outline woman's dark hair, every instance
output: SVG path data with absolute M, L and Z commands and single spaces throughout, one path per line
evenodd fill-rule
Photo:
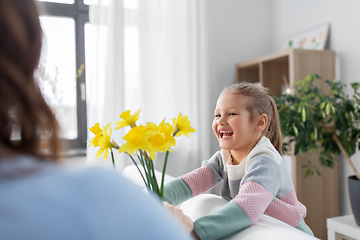
M 59 127 L 54 115 L 44 99 L 37 83 L 34 78 L 34 73 L 38 67 L 42 44 L 42 32 L 37 8 L 33 0 L 0 0 L 0 157 L 17 155 L 18 154 L 29 154 L 44 159 L 58 159 L 61 151 L 61 144 L 59 136 Z M 14 140 L 12 136 L 15 132 L 19 132 L 19 137 Z
M 267 126 L 265 128 L 263 132 L 264 136 L 268 137 L 271 142 L 280 154 L 282 155 L 282 140 L 280 124 L 276 104 L 274 100 L 270 95 L 268 89 L 258 84 L 245 82 L 234 84 L 224 89 L 221 94 L 239 94 L 248 98 L 246 109 L 252 114 L 252 119 L 256 116 L 260 116 L 262 114 L 266 114 L 268 118 Z

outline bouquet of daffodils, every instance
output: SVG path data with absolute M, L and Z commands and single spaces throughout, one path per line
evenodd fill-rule
M 95 136 L 92 140 L 89 141 L 89 146 L 100 147 L 95 156 L 99 157 L 104 153 L 103 157 L 106 161 L 110 150 L 113 165 L 115 169 L 115 162 L 113 153 L 113 149 L 123 152 L 129 155 L 134 164 L 137 168 L 147 188 L 158 195 L 163 200 L 164 188 L 164 179 L 169 152 L 173 152 L 170 148 L 176 145 L 175 137 L 183 135 L 190 137 L 190 133 L 197 131 L 192 127 L 190 126 L 190 122 L 187 116 L 180 113 L 177 118 L 173 118 L 173 125 L 165 123 L 165 119 L 158 125 L 148 121 L 145 126 L 141 125 L 137 126 L 136 122 L 139 118 L 140 109 L 135 114 L 131 115 L 130 110 L 123 112 L 120 116 L 121 120 L 114 122 L 117 126 L 115 130 L 128 126 L 132 127 L 123 138 L 127 142 L 120 146 L 111 138 L 112 131 L 111 127 L 111 123 L 101 129 L 98 122 L 89 129 Z M 166 152 L 162 173 L 161 185 L 159 185 L 155 176 L 155 172 L 153 162 L 155 158 L 156 152 Z M 140 163 L 144 171 L 141 171 L 138 165 Z M 137 156 L 138 162 L 135 159 Z

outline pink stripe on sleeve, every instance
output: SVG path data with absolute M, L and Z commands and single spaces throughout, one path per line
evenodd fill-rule
M 238 195 L 231 201 L 239 205 L 246 213 L 251 220 L 255 224 L 261 215 L 272 201 L 273 197 L 272 193 L 266 189 L 259 183 L 250 181 L 245 183 L 241 185 Z
M 277 199 L 273 201 L 265 212 L 268 215 L 278 219 L 292 226 L 298 226 L 301 220 L 304 216 L 306 213 L 306 207 L 298 201 L 296 196 L 295 189 L 292 189 L 289 193 L 282 198 L 281 199 Z
M 203 167 L 196 169 L 193 171 L 181 177 L 188 185 L 190 188 L 192 192 L 192 196 L 194 197 L 210 189 L 215 186 L 215 182 L 214 177 L 212 171 L 209 166 L 203 166 Z

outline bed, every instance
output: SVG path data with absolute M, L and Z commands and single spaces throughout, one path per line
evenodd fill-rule
M 259 239 L 266 240 L 313 240 L 318 239 L 307 234 L 283 222 L 269 216 L 263 214 L 256 224 L 227 239 L 230 240 Z M 202 194 L 179 205 L 179 208 L 194 221 L 198 218 L 214 211 L 229 202 L 214 194 Z M 145 189 L 145 186 L 135 166 L 132 165 L 127 167 L 123 170 L 123 174 L 139 186 Z M 173 176 L 165 175 L 165 181 L 173 180 Z M 161 172 L 156 172 L 157 179 L 161 179 Z

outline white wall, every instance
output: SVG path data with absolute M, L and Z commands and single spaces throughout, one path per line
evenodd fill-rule
M 267 54 L 271 51 L 272 46 L 270 40 L 271 28 L 271 1 L 263 0 L 203 0 L 205 19 L 205 30 L 207 47 L 208 73 L 207 80 L 211 86 L 210 90 L 209 99 L 213 107 L 206 119 L 212 122 L 216 101 L 219 94 L 225 86 L 229 85 L 235 81 L 235 65 L 241 62 Z M 212 153 L 220 148 L 213 133 L 211 133 L 211 149 Z
M 329 49 L 335 53 L 336 57 L 336 78 L 348 85 L 347 92 L 351 94 L 350 82 L 360 81 L 360 23 L 360 0 L 272 0 L 273 29 L 272 36 L 272 50 L 275 52 L 281 48 L 283 36 L 288 33 L 327 21 L 330 22 Z M 351 214 L 351 208 L 348 193 L 347 177 L 354 174 L 344 159 L 340 159 L 339 169 L 340 211 L 340 215 Z M 358 170 L 360 170 L 360 152 L 351 157 Z

